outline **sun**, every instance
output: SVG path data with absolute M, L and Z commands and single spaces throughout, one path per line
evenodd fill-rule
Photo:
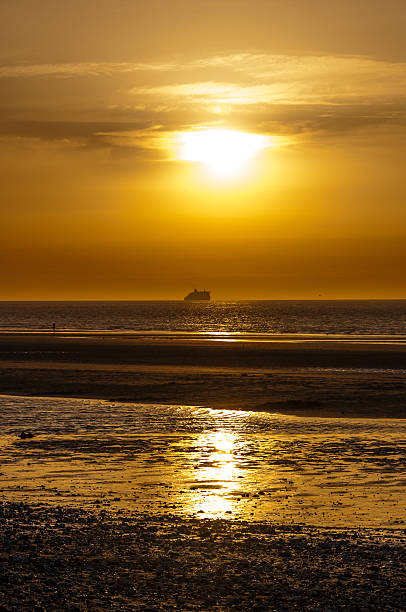
M 212 173 L 221 177 L 226 177 L 234 175 L 241 171 L 248 161 L 256 155 L 263 149 L 273 145 L 266 136 L 233 130 L 221 129 L 203 129 L 197 131 L 187 132 L 180 134 L 180 158 L 185 161 L 202 162 Z

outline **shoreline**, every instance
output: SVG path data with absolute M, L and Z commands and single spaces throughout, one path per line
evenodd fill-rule
M 363 333 L 297 332 L 243 332 L 221 331 L 178 331 L 156 330 L 132 330 L 90 329 L 59 328 L 54 331 L 48 328 L 0 328 L 0 338 L 5 337 L 72 338 L 91 338 L 130 339 L 167 340 L 172 341 L 176 340 L 187 341 L 226 341 L 257 342 L 264 341 L 269 342 L 306 341 L 310 342 L 317 341 L 328 342 L 340 341 L 345 342 L 406 343 L 406 333 L 381 334 Z
M 193 405 L 224 409 L 254 410 L 302 416 L 373 418 L 406 418 L 406 343 L 382 343 L 382 337 L 367 341 L 317 339 L 310 341 L 298 339 L 293 342 L 278 338 L 270 342 L 250 340 L 234 342 L 233 338 L 199 339 L 158 337 L 86 336 L 50 334 L 0 334 L 0 395 L 90 398 L 153 404 Z
M 176 397 L 170 401 L 159 400 L 155 401 L 140 399 L 141 396 L 127 395 L 123 394 L 118 397 L 110 393 L 101 394 L 96 392 L 83 393 L 79 395 L 74 392 L 67 394 L 63 392 L 51 391 L 46 394 L 39 392 L 26 392 L 22 390 L 14 389 L 6 393 L 0 391 L 0 398 L 17 397 L 30 399 L 93 400 L 140 405 L 173 406 L 193 406 L 197 408 L 202 407 L 214 410 L 222 410 L 256 412 L 261 412 L 283 416 L 303 418 L 338 419 L 348 419 L 358 420 L 363 419 L 384 420 L 402 420 L 406 418 L 406 410 L 402 408 L 370 406 L 367 410 L 352 404 L 336 408 L 323 405 L 314 406 L 313 402 L 294 401 L 262 403 L 258 400 L 245 398 L 226 401 L 217 401 L 214 397 L 208 401 L 194 404 L 187 402 L 176 401 Z

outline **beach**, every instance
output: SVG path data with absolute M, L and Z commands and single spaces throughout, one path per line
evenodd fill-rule
M 405 505 L 405 480 L 406 427 L 404 419 L 358 419 L 285 416 L 260 412 L 63 398 L 19 396 L 1 396 L 0 535 L 0 606 L 5 610 L 287 610 L 403 610 L 406 604 Z M 32 437 L 21 438 L 21 432 L 29 429 Z
M 41 333 L 0 333 L 0 393 L 10 394 L 93 398 L 166 404 L 199 405 L 221 408 L 259 410 L 289 414 L 328 416 L 403 418 L 406 414 L 406 342 L 404 337 L 288 336 L 263 337 L 259 336 L 176 334 L 130 334 L 96 333 L 86 334 L 61 332 L 57 334 Z
M 372 533 L 359 530 L 327 531 L 298 526 L 284 527 L 262 523 L 200 520 L 184 521 L 168 516 L 157 521 L 155 517 L 146 515 L 131 519 L 103 514 L 91 514 L 78 510 L 7 504 L 0 506 L 1 541 L 7 551 L 0 554 L 0 604 L 3 610 L 148 610 L 250 610 L 261 611 L 318 610 L 323 611 L 404 610 L 406 605 L 404 540 L 395 532 Z
M 403 337 L 254 336 L 144 333 L 13 332 L 0 334 L 0 442 L 2 453 L 0 468 L 0 515 L 2 546 L 0 570 L 0 606 L 5 610 L 354 610 L 402 610 L 406 608 L 405 506 L 406 398 L 405 364 L 406 345 Z

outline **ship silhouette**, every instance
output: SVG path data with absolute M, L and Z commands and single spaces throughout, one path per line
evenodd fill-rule
M 201 291 L 194 289 L 194 291 L 185 296 L 184 299 L 186 301 L 209 301 L 210 299 L 210 292 L 205 290 Z

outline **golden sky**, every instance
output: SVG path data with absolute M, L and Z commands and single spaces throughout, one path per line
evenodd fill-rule
M 0 299 L 180 299 L 194 287 L 211 289 L 215 299 L 406 298 L 406 2 L 402 0 L 85 0 L 0 0 Z

